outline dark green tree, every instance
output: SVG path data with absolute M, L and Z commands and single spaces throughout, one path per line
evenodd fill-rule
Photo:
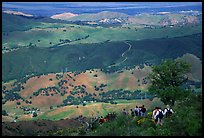
M 33 117 L 37 117 L 38 116 L 37 112 L 33 112 Z
M 152 68 L 152 73 L 149 74 L 148 78 L 150 79 L 151 83 L 150 87 L 148 88 L 149 92 L 154 93 L 159 97 L 160 97 L 162 102 L 164 102 L 164 104 L 169 104 L 173 106 L 176 100 L 182 99 L 182 98 L 187 96 L 189 93 L 189 91 L 185 90 L 181 87 L 188 79 L 187 74 L 190 70 L 190 65 L 184 61 L 180 59 L 178 60 L 171 60 L 170 59 L 163 61 L 160 65 L 154 66 Z
M 7 116 L 8 116 L 8 114 L 6 110 L 2 110 L 2 115 Z

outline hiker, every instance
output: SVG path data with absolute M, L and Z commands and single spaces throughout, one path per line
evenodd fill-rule
M 101 116 L 100 121 L 100 122 L 98 123 L 103 124 L 105 121 L 103 117 L 104 116 Z
M 135 113 L 133 109 L 130 109 L 131 113 L 131 116 L 134 117 L 135 115 Z
M 152 119 L 154 119 L 156 125 L 162 125 L 162 120 L 164 115 L 163 112 L 160 107 L 155 107 L 155 111 L 154 109 L 152 116 Z
M 110 115 L 112 114 L 108 113 L 105 118 L 106 122 L 109 122 L 110 120 Z
M 109 115 L 109 120 L 112 120 L 113 118 L 113 113 L 110 112 Z
M 135 113 L 135 116 L 139 116 L 139 109 L 137 105 L 134 109 Z
M 143 104 L 140 110 L 140 113 L 141 117 L 144 117 L 146 113 L 146 109 Z
M 128 111 L 125 110 L 127 109 L 123 109 L 123 112 L 121 112 L 125 115 L 128 115 Z
M 174 112 L 170 107 L 168 104 L 164 110 L 164 114 L 166 117 L 167 118 L 173 114 L 171 113 L 175 113 Z
M 116 119 L 116 117 L 117 117 L 115 112 L 112 112 L 111 115 L 111 120 Z
M 109 122 L 110 120 L 109 116 L 106 116 L 106 122 Z
M 142 107 L 140 105 L 138 108 L 139 113 L 138 111 L 138 115 L 140 118 L 141 114 L 141 111 Z

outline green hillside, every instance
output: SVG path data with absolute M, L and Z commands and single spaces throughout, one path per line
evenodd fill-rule
M 35 45 L 38 47 L 45 47 L 60 46 L 66 44 L 95 43 L 99 43 L 111 40 L 112 41 L 136 40 L 140 40 L 158 38 L 166 38 L 166 37 L 170 38 L 183 36 L 201 33 L 202 29 L 201 25 L 196 26 L 196 25 L 190 26 L 192 25 L 188 25 L 181 27 L 166 27 L 164 28 L 160 27 L 155 29 L 147 28 L 142 28 L 136 29 L 133 27 L 126 28 L 122 27 L 111 28 L 95 27 L 86 26 L 70 24 L 58 23 L 41 23 L 41 25 L 30 30 L 26 31 L 18 31 L 6 33 L 3 33 L 3 38 L 2 42 L 3 46 L 3 50 L 8 49 L 19 47 L 23 47 L 28 46 Z
M 28 18 L 21 16 L 14 15 L 8 14 L 2 12 L 2 32 L 8 32 L 19 31 L 23 31 L 28 30 L 41 24 L 42 23 L 36 22 L 35 22 L 29 18 Z
M 188 36 L 175 38 L 166 38 L 146 40 L 136 41 L 129 41 L 127 42 L 133 46 L 128 52 L 129 45 L 123 42 L 110 42 L 94 44 L 69 45 L 61 47 L 53 48 L 37 48 L 39 47 L 22 48 L 2 55 L 2 80 L 6 81 L 24 76 L 32 73 L 39 74 L 51 72 L 59 72 L 67 67 L 69 71 L 82 71 L 87 69 L 96 68 L 105 68 L 109 66 L 120 62 L 127 58 L 127 60 L 119 65 L 119 67 L 123 67 L 125 65 L 131 66 L 145 63 L 158 64 L 162 59 L 169 58 L 176 58 L 186 53 L 191 53 L 202 59 L 202 37 L 200 34 Z M 127 51 L 123 58 L 122 54 Z

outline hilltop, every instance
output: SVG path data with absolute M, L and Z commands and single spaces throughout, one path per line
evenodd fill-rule
M 24 13 L 22 12 L 17 12 L 9 10 L 7 10 L 5 11 L 2 12 L 9 14 L 18 15 L 29 17 L 32 17 L 34 15 Z
M 115 12 L 103 11 L 103 12 L 88 14 L 79 14 L 69 18 L 66 18 L 66 13 L 61 15 L 65 16 L 65 18 L 61 17 L 63 18 L 55 18 L 58 19 L 64 20 L 75 21 L 96 21 L 104 19 L 120 18 L 126 18 L 130 16 L 128 15 L 123 13 Z M 56 14 L 58 15 L 54 15 L 54 16 L 58 16 L 61 14 Z
M 50 18 L 57 17 L 53 19 L 58 19 L 72 21 L 94 21 L 98 23 L 110 23 L 108 24 L 114 23 L 129 24 L 148 25 L 157 25 L 162 26 L 171 25 L 175 25 L 194 24 L 201 23 L 200 16 L 201 12 L 200 14 L 190 14 L 185 12 L 175 13 L 167 12 L 149 13 L 145 13 L 133 15 L 128 15 L 123 13 L 115 12 L 103 11 L 103 12 L 87 14 L 73 14 L 69 13 L 67 18 L 67 13 L 61 14 L 57 14 L 53 16 Z
M 78 16 L 78 14 L 68 13 L 61 13 L 63 14 L 59 14 L 51 16 L 50 18 L 55 19 L 67 20 L 68 19 L 72 17 Z

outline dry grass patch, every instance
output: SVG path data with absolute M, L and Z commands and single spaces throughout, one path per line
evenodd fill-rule
M 35 95 L 32 99 L 32 105 L 39 107 L 43 107 L 42 106 L 44 107 L 53 105 L 57 105 L 62 104 L 63 100 L 64 100 L 62 96 L 60 94 L 56 94 L 53 96 L 40 96 L 42 95 L 35 97 Z
M 24 84 L 25 89 L 20 92 L 21 96 L 23 97 L 27 97 L 32 95 L 33 93 L 34 92 L 35 92 L 41 88 L 45 88 L 55 86 L 57 82 L 56 81 L 54 78 L 55 78 L 55 74 L 48 74 L 50 75 L 45 75 L 38 77 L 40 78 L 36 77 L 33 77 L 29 79 L 25 85 Z M 51 78 L 54 80 L 52 81 L 48 80 Z

